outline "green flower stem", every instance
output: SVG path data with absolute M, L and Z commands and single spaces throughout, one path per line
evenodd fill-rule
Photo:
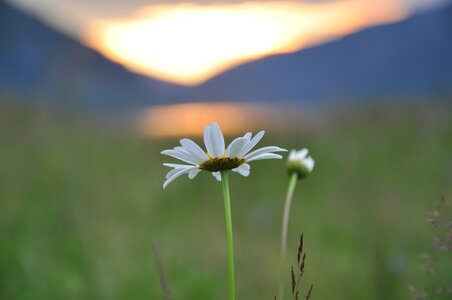
M 281 251 L 280 273 L 279 292 L 279 296 L 278 300 L 283 300 L 284 294 L 284 280 L 286 271 L 285 268 L 285 261 L 287 242 L 287 236 L 289 216 L 292 199 L 295 188 L 298 178 L 298 174 L 295 172 L 293 172 L 290 178 L 285 204 L 283 216 L 283 220 L 282 227 L 280 251 Z
M 234 267 L 233 241 L 232 221 L 229 188 L 228 175 L 227 171 L 222 171 L 221 176 L 223 187 L 224 200 L 226 220 L 227 237 L 228 259 L 229 283 L 229 290 L 230 300 L 235 300 L 235 290 Z

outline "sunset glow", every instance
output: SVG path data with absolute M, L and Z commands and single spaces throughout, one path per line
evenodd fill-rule
M 403 8 L 388 0 L 375 1 L 371 0 L 344 0 L 317 4 L 292 1 L 258 2 L 247 2 L 232 4 L 215 4 L 209 5 L 193 4 L 155 5 L 143 8 L 128 18 L 93 23 L 86 35 L 87 42 L 108 57 L 123 64 L 129 69 L 161 79 L 187 85 L 196 85 L 225 70 L 245 61 L 272 54 L 289 52 L 355 31 L 365 26 L 393 21 L 403 18 L 406 12 Z
M 313 108 L 288 105 L 253 103 L 214 103 L 198 102 L 196 103 L 173 104 L 152 106 L 142 111 L 137 117 L 137 124 L 138 130 L 142 135 L 154 138 L 176 138 L 182 136 L 188 136 L 197 138 L 202 137 L 203 131 L 205 126 L 213 122 L 217 122 L 221 127 L 223 132 L 226 136 L 231 136 L 243 134 L 248 131 L 253 131 L 271 128 L 271 133 L 306 130 L 313 126 L 319 126 L 325 114 Z
M 268 110 L 261 106 L 249 104 L 215 103 L 191 103 L 189 104 L 181 104 L 154 106 L 145 111 L 139 118 L 139 125 L 141 133 L 148 136 L 155 137 L 199 136 L 202 133 L 205 126 L 213 122 L 220 124 L 225 135 L 245 132 L 245 129 L 252 130 L 263 124 L 268 117 Z

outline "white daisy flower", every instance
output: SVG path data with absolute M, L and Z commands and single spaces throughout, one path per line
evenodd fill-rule
M 207 151 L 205 151 L 193 141 L 185 138 L 180 140 L 181 146 L 177 146 L 172 149 L 162 151 L 161 154 L 167 155 L 183 161 L 188 164 L 181 164 L 165 163 L 162 165 L 172 168 L 166 176 L 166 180 L 163 185 L 164 189 L 174 180 L 184 174 L 188 174 L 188 178 L 192 179 L 202 170 L 212 172 L 213 176 L 219 181 L 221 181 L 221 172 L 231 170 L 244 176 L 248 176 L 250 172 L 250 167 L 249 162 L 266 159 L 282 159 L 281 155 L 272 152 L 288 151 L 276 146 L 264 147 L 251 152 L 249 151 L 261 140 L 265 132 L 261 131 L 252 138 L 252 133 L 248 132 L 244 136 L 234 139 L 226 149 L 223 135 L 217 123 L 213 123 L 204 129 L 204 143 Z
M 311 156 L 307 156 L 308 154 L 308 149 L 304 148 L 304 149 L 297 151 L 292 149 L 289 155 L 287 168 L 289 173 L 294 173 L 294 172 L 298 174 L 298 178 L 301 179 L 309 175 L 312 171 L 314 167 L 315 163 Z

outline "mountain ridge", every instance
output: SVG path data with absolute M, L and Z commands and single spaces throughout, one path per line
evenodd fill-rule
M 296 103 L 315 103 L 349 101 L 365 101 L 387 98 L 428 98 L 436 96 L 452 95 L 452 9 L 452 2 L 439 8 L 410 17 L 400 22 L 372 27 L 324 44 L 291 53 L 270 56 L 242 64 L 219 75 L 196 87 L 181 86 L 134 73 L 81 43 L 54 30 L 36 19 L 0 0 L 0 92 L 10 92 L 27 101 L 91 111 L 116 111 L 139 110 L 150 105 L 193 101 L 220 102 L 228 101 L 253 102 L 265 101 L 270 102 L 286 101 Z
M 148 105 L 170 101 L 187 88 L 131 72 L 121 65 L 113 62 L 98 52 L 63 34 L 58 32 L 35 18 L 15 8 L 0 0 L 0 89 L 32 101 L 71 108 L 102 110 L 138 109 Z
M 191 99 L 225 101 L 231 100 L 240 101 L 335 101 L 369 99 L 388 97 L 428 97 L 432 95 L 452 95 L 452 60 L 449 55 L 452 51 L 452 2 L 443 7 L 415 15 L 399 22 L 371 27 L 327 43 L 287 54 L 272 55 L 262 59 L 246 63 L 222 73 L 206 82 L 192 91 Z

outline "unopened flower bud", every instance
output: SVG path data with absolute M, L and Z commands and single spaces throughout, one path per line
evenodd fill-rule
M 298 175 L 298 179 L 302 179 L 308 176 L 312 172 L 315 163 L 311 156 L 307 156 L 309 150 L 305 148 L 299 151 L 293 150 L 292 149 L 289 155 L 287 166 L 288 173 L 291 174 L 295 173 Z

